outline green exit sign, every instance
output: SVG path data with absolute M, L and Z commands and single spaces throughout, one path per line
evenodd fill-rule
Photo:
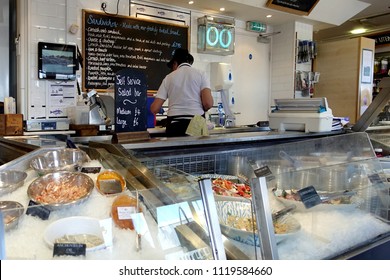
M 259 33 L 265 33 L 267 29 L 267 25 L 263 23 L 259 22 L 251 21 L 247 21 L 246 25 L 246 29 L 247 31 L 251 31 Z

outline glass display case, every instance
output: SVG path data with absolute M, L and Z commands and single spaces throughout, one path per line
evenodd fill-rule
M 258 196 L 252 199 L 259 227 L 254 233 L 259 233 L 261 244 L 268 248 L 257 256 L 266 259 L 343 259 L 353 257 L 373 247 L 390 240 L 389 211 L 389 186 L 387 175 L 383 170 L 382 162 L 377 158 L 367 133 L 363 132 L 347 133 L 348 134 L 257 148 L 231 149 L 214 151 L 210 149 L 191 151 L 152 158 L 144 157 L 140 154 L 134 154 L 150 169 L 156 164 L 162 164 L 186 171 L 191 174 L 212 174 L 211 177 L 225 176 L 235 176 L 250 185 L 252 194 Z M 289 207 L 296 207 L 286 216 L 291 216 L 295 221 L 290 227 L 292 232 L 287 234 L 273 234 L 276 226 L 272 217 L 274 213 Z M 253 248 L 243 243 L 240 236 L 235 236 L 234 241 L 251 259 L 256 257 L 252 254 Z M 310 190 L 309 198 L 318 203 L 306 208 L 299 194 L 300 190 Z
M 1 259 L 144 259 L 167 260 L 196 260 L 225 259 L 246 258 L 235 245 L 221 235 L 211 188 L 210 180 L 192 176 L 166 166 L 158 166 L 148 169 L 137 160 L 114 155 L 103 149 L 84 148 L 85 151 L 52 147 L 38 149 L 0 167 L 0 212 L 3 218 L 1 233 Z M 79 152 L 88 156 L 84 159 L 80 159 Z M 71 155 L 64 155 L 64 150 L 71 151 Z
M 352 130 L 357 131 L 366 131 L 369 135 L 372 143 L 377 152 L 380 157 L 387 157 L 390 153 L 389 139 L 390 123 L 390 77 L 382 77 L 378 87 L 378 93 L 371 104 L 358 122 L 352 128 Z M 383 158 L 382 161 L 386 161 Z
M 237 259 L 241 260 L 274 259 L 346 259 L 390 240 L 390 186 L 381 164 L 375 154 L 367 133 L 362 132 L 269 146 L 221 151 L 204 150 L 152 158 L 129 152 L 127 156 L 117 155 L 102 148 L 81 147 L 88 156 L 80 161 L 75 151 L 70 158 L 62 155 L 59 160 L 67 159 L 66 171 L 58 161 L 56 172 L 46 173 L 45 163 L 50 162 L 48 154 L 57 159 L 58 148 L 41 148 L 1 166 L 1 213 L 4 217 L 1 259 L 127 259 L 188 260 Z M 20 182 L 15 184 L 13 175 L 3 175 L 11 170 L 26 173 L 19 175 Z M 78 174 L 76 179 L 61 180 L 64 174 Z M 9 191 L 3 187 L 11 181 L 14 188 Z M 36 161 L 43 164 L 30 165 Z M 14 201 L 10 205 L 4 201 Z

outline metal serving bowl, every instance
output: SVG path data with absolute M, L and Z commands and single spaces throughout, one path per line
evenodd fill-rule
M 6 194 L 7 193 L 12 192 L 23 185 L 25 180 L 27 176 L 27 173 L 22 171 L 12 170 L 5 170 L 7 171 L 0 172 L 0 195 Z
M 47 174 L 52 172 L 63 171 L 79 171 L 83 163 L 88 161 L 88 156 L 84 151 L 77 149 L 65 148 L 67 149 L 55 150 L 47 152 L 42 155 L 39 155 L 32 159 L 30 165 L 33 169 L 37 171 L 39 175 Z
M 59 209 L 78 204 L 86 200 L 90 195 L 94 187 L 94 181 L 87 175 L 80 172 L 58 171 L 60 172 L 55 172 L 44 175 L 34 180 L 29 186 L 27 192 L 28 195 L 31 200 L 38 204 L 46 206 L 53 210 Z
M 0 201 L 0 211 L 2 212 L 4 225 L 6 231 L 11 229 L 17 226 L 18 223 L 20 218 L 23 214 L 24 213 L 24 209 L 23 205 L 17 202 L 13 201 Z

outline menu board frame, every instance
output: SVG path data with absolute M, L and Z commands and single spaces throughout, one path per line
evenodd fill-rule
M 320 0 L 269 0 L 266 4 L 267 7 L 285 12 L 300 15 L 309 15 L 319 1 Z
M 115 77 L 115 73 L 125 68 L 132 68 L 144 71 L 147 79 L 147 92 L 156 92 L 164 77 L 171 71 L 167 66 L 167 62 L 171 59 L 173 51 L 178 48 L 188 48 L 190 44 L 190 31 L 189 26 L 139 18 L 135 17 L 119 15 L 112 15 L 93 10 L 82 9 L 82 16 L 83 29 L 82 40 L 82 47 L 84 63 L 82 79 L 82 87 L 83 91 L 94 89 L 99 92 L 110 90 L 114 85 Z

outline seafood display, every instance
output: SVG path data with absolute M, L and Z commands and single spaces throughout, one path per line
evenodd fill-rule
M 246 231 L 251 232 L 253 232 L 256 228 L 256 219 L 251 217 L 244 217 L 236 216 L 230 215 L 232 216 L 228 216 L 226 225 L 237 229 Z M 277 234 L 284 234 L 290 231 L 289 225 L 279 220 L 273 221 L 274 231 Z
M 57 205 L 64 205 L 78 201 L 88 197 L 94 187 L 94 182 L 89 176 L 82 173 L 62 171 L 60 172 L 50 173 L 38 178 L 31 183 L 27 191 L 30 198 L 35 202 L 40 204 Z
M 257 234 L 257 229 L 256 222 L 251 203 L 247 201 L 216 200 L 216 206 L 222 233 L 226 236 L 234 240 L 250 245 L 259 246 L 259 237 Z M 286 214 L 274 220 L 273 220 L 276 242 L 279 243 L 288 238 L 300 232 L 301 228 L 301 224 L 290 214 Z
M 93 251 L 106 248 L 103 232 L 108 229 L 101 225 L 99 219 L 89 217 L 85 216 L 73 216 L 57 220 L 48 225 L 45 230 L 43 234 L 43 238 L 49 248 L 53 248 L 55 243 L 80 244 L 86 244 L 86 251 Z
M 18 224 L 18 222 L 21 217 L 24 213 L 24 209 L 23 205 L 18 202 L 14 201 L 0 201 L 0 211 L 2 212 L 3 216 L 3 221 L 5 228 L 5 230 L 9 230 L 16 227 Z
M 92 248 L 104 244 L 104 240 L 101 238 L 95 235 L 91 234 L 67 234 L 55 239 L 55 243 L 79 244 L 86 244 L 86 248 Z
M 113 170 L 105 170 L 98 175 L 96 182 L 96 187 L 97 189 L 100 193 L 105 195 L 116 194 L 120 193 L 124 191 L 126 187 L 126 182 L 123 176 L 117 172 Z
M 132 197 L 128 195 L 119 195 L 113 202 L 111 210 L 111 215 L 114 222 L 116 226 L 120 228 L 134 230 L 134 226 L 132 218 L 132 215 L 142 211 L 139 205 L 137 210 L 138 203 L 136 198 Z
M 212 180 L 212 188 L 215 194 L 225 196 L 234 196 L 247 198 L 251 198 L 251 190 L 250 186 L 243 183 L 235 182 L 231 180 L 224 179 L 220 178 L 216 178 Z
M 334 205 L 343 204 L 349 204 L 354 203 L 354 202 L 352 198 L 355 193 L 353 192 L 346 191 L 344 192 L 336 193 L 318 192 L 323 204 L 330 204 Z M 287 200 L 297 201 L 301 202 L 301 198 L 297 190 L 292 189 L 290 190 L 280 190 L 274 189 L 274 194 L 279 198 Z

